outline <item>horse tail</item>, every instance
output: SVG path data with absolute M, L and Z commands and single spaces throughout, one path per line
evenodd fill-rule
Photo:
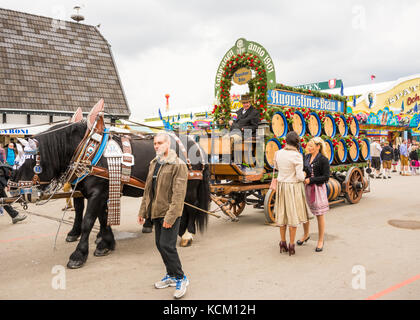
M 208 211 L 210 206 L 210 170 L 208 164 L 203 164 L 204 167 L 203 172 L 203 178 L 200 182 L 198 189 L 198 207 L 204 210 Z M 196 210 L 197 213 L 195 221 L 196 222 L 196 226 L 200 232 L 204 231 L 207 225 L 208 221 L 208 214 L 198 210 Z

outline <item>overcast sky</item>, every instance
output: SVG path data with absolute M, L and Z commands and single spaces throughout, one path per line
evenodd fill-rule
M 415 0 L 393 1 L 376 0 L 362 1 L 337 1 L 223 0 L 141 0 L 137 1 L 81 0 L 54 1 L 44 0 L 0 0 L 0 7 L 56 18 L 69 20 L 75 4 L 82 6 L 81 13 L 87 18 L 83 23 L 94 25 L 101 24 L 100 31 L 110 43 L 132 114 L 132 118 L 142 119 L 147 116 L 157 116 L 158 108 L 165 106 L 165 94 L 169 92 L 171 109 L 180 110 L 214 105 L 214 81 L 217 67 L 225 53 L 241 37 L 258 42 L 267 49 L 274 61 L 277 83 L 292 85 L 323 81 L 334 78 L 342 79 L 345 87 L 369 83 L 371 73 L 376 75 L 376 82 L 392 80 L 419 72 L 420 64 L 418 33 L 420 21 L 420 2 Z

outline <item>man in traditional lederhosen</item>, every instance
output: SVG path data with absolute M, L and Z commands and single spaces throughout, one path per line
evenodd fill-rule
M 144 224 L 145 219 L 151 219 L 155 228 L 155 237 L 156 245 L 161 255 L 166 268 L 166 276 L 161 280 L 155 283 L 155 287 L 158 289 L 166 288 L 170 286 L 176 286 L 174 297 L 178 299 L 185 295 L 189 281 L 183 271 L 176 247 L 177 238 L 179 231 L 181 216 L 183 211 L 184 201 L 186 194 L 188 179 L 188 169 L 186 165 L 176 154 L 174 150 L 170 149 L 170 137 L 165 133 L 160 133 L 154 137 L 154 146 L 157 157 L 151 161 L 145 186 L 143 198 L 138 216 L 140 224 Z

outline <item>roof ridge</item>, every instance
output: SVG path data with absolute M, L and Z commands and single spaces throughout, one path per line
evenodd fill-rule
M 20 14 L 26 15 L 43 18 L 45 19 L 58 20 L 63 21 L 74 24 L 79 25 L 81 25 L 93 28 L 94 29 L 96 29 L 96 26 L 89 24 L 76 22 L 68 20 L 62 20 L 51 17 L 41 15 L 19 11 L 11 9 L 1 8 L 0 6 L 0 11 L 7 11 L 14 12 Z

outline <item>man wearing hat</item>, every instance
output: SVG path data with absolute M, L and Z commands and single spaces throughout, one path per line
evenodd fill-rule
M 231 127 L 230 131 L 231 131 L 230 137 L 232 137 L 234 141 L 233 149 L 235 154 L 235 163 L 239 159 L 241 159 L 242 153 L 242 144 L 243 136 L 246 130 L 250 130 L 253 135 L 258 127 L 260 117 L 259 113 L 251 104 L 251 99 L 250 95 L 243 95 L 241 100 L 243 107 L 237 111 L 237 120 L 230 120 L 229 124 Z

